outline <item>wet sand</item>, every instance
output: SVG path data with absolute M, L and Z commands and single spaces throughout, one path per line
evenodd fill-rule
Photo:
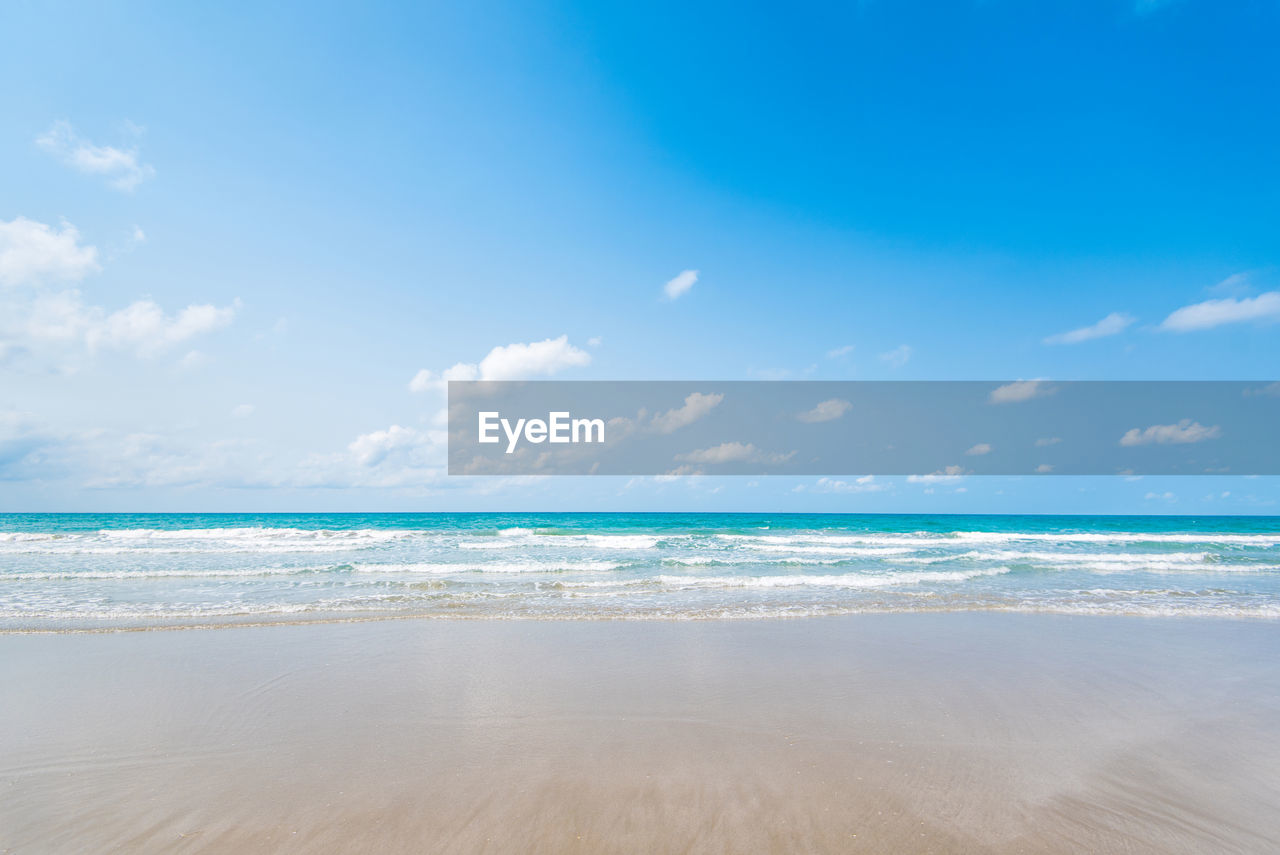
M 982 614 L 912 614 L 724 622 L 458 621 L 430 620 L 122 633 L 0 636 L 0 852 L 1000 852 L 1280 852 L 1280 631 L 1270 622 Z

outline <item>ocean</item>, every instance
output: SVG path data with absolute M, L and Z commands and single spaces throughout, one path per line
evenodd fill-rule
M 711 619 L 782 618 L 878 612 L 994 611 L 1258 619 L 1280 619 L 1280 517 L 841 515 L 739 514 L 486 514 L 0 514 L 0 631 L 127 629 L 418 616 L 485 619 Z

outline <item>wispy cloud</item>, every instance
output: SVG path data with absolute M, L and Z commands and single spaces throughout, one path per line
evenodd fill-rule
M 1125 313 L 1117 312 L 1108 315 L 1093 325 L 1083 327 L 1046 337 L 1043 342 L 1050 345 L 1061 344 L 1073 344 L 1118 334 L 1134 323 L 1135 318 Z
M 113 188 L 126 192 L 132 192 L 138 185 L 154 176 L 155 172 L 153 167 L 141 161 L 137 147 L 126 148 L 98 145 L 78 134 L 69 122 L 61 120 L 54 123 L 50 129 L 36 139 L 36 144 L 69 166 L 83 173 L 104 177 Z M 130 126 L 135 134 L 141 131 L 134 126 Z
M 889 351 L 879 354 L 880 359 L 895 368 L 905 366 L 913 354 L 913 350 L 909 345 L 903 344 Z
M 1021 380 L 999 386 L 989 394 L 989 401 L 994 404 L 1013 403 L 1021 402 L 1052 393 L 1052 389 L 1045 380 L 1035 379 L 1033 380 Z
M 415 449 L 430 444 L 430 436 L 415 429 L 393 424 L 389 428 L 370 432 L 359 436 L 349 444 L 348 449 L 359 464 L 363 466 L 377 466 L 394 454 Z
M 22 331 L 28 341 L 82 345 L 91 353 L 103 350 L 132 350 L 141 356 L 154 356 L 182 342 L 229 325 L 242 304 L 237 300 L 227 306 L 220 307 L 210 304 L 193 304 L 173 314 L 166 313 L 161 306 L 149 299 L 138 300 L 124 308 L 111 312 L 100 306 L 86 304 L 77 290 L 38 297 L 32 305 Z
M 1152 425 L 1144 430 L 1136 428 L 1127 431 L 1120 440 L 1121 446 L 1137 446 L 1153 444 L 1185 444 L 1203 441 L 1220 437 L 1223 433 L 1218 425 L 1207 427 L 1189 419 L 1184 419 L 1176 424 L 1164 425 Z
M 408 387 L 411 392 L 420 393 L 434 390 L 439 391 L 446 390 L 448 381 L 455 380 L 469 381 L 478 379 L 479 368 L 476 363 L 460 363 L 438 372 L 427 369 L 420 369 L 409 382 Z
M 774 464 L 785 462 L 795 455 L 794 451 L 783 454 L 765 452 L 750 443 L 728 442 L 715 446 L 678 455 L 675 460 L 698 464 L 719 464 L 737 462 L 767 463 Z
M 724 395 L 717 393 L 703 393 L 695 392 L 685 397 L 683 405 L 654 416 L 650 423 L 652 428 L 660 433 L 669 434 L 700 419 L 709 413 L 723 401 Z
M 874 476 L 866 475 L 849 481 L 824 477 L 820 478 L 812 485 L 800 484 L 793 488 L 793 492 L 834 493 L 855 493 L 878 492 L 886 489 L 886 484 L 876 481 Z
M 853 407 L 848 400 L 838 399 L 830 399 L 821 402 L 811 409 L 798 414 L 797 419 L 803 422 L 816 423 L 830 421 L 840 418 Z
M 828 350 L 826 356 L 830 359 L 835 359 L 849 355 L 856 348 L 851 343 Z
M 1159 326 L 1162 331 L 1185 332 L 1208 329 L 1227 324 L 1247 322 L 1271 322 L 1280 321 L 1280 291 L 1270 291 L 1254 297 L 1213 299 L 1182 307 L 1170 314 Z
M 1244 296 L 1251 292 L 1251 284 L 1252 276 L 1250 272 L 1246 271 L 1233 274 L 1207 289 L 1209 293 L 1219 296 Z
M 958 480 L 968 472 L 958 465 L 948 465 L 941 470 L 925 475 L 909 475 L 906 479 L 908 483 L 914 483 L 933 484 Z
M 669 300 L 676 300 L 688 292 L 698 280 L 699 270 L 685 270 L 667 282 L 664 286 L 663 290 L 665 297 Z
M 1280 381 L 1275 381 L 1266 385 L 1244 390 L 1243 397 L 1280 397 Z
M 964 453 L 969 456 L 981 456 L 989 454 L 992 450 L 992 446 L 988 443 L 978 443 L 973 446 Z

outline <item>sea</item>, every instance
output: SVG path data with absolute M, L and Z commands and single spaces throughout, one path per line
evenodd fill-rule
M 1280 517 L 869 515 L 822 514 L 598 513 L 368 514 L 0 514 L 0 631 L 86 631 L 395 618 L 681 620 L 790 619 L 863 613 L 975 611 L 1265 620 L 1280 619 Z

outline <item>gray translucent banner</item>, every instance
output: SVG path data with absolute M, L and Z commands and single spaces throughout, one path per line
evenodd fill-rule
M 1056 382 L 1038 380 L 997 382 L 758 382 L 630 381 L 580 382 L 454 381 L 449 383 L 449 474 L 460 475 L 1050 475 L 1280 474 L 1280 382 Z

